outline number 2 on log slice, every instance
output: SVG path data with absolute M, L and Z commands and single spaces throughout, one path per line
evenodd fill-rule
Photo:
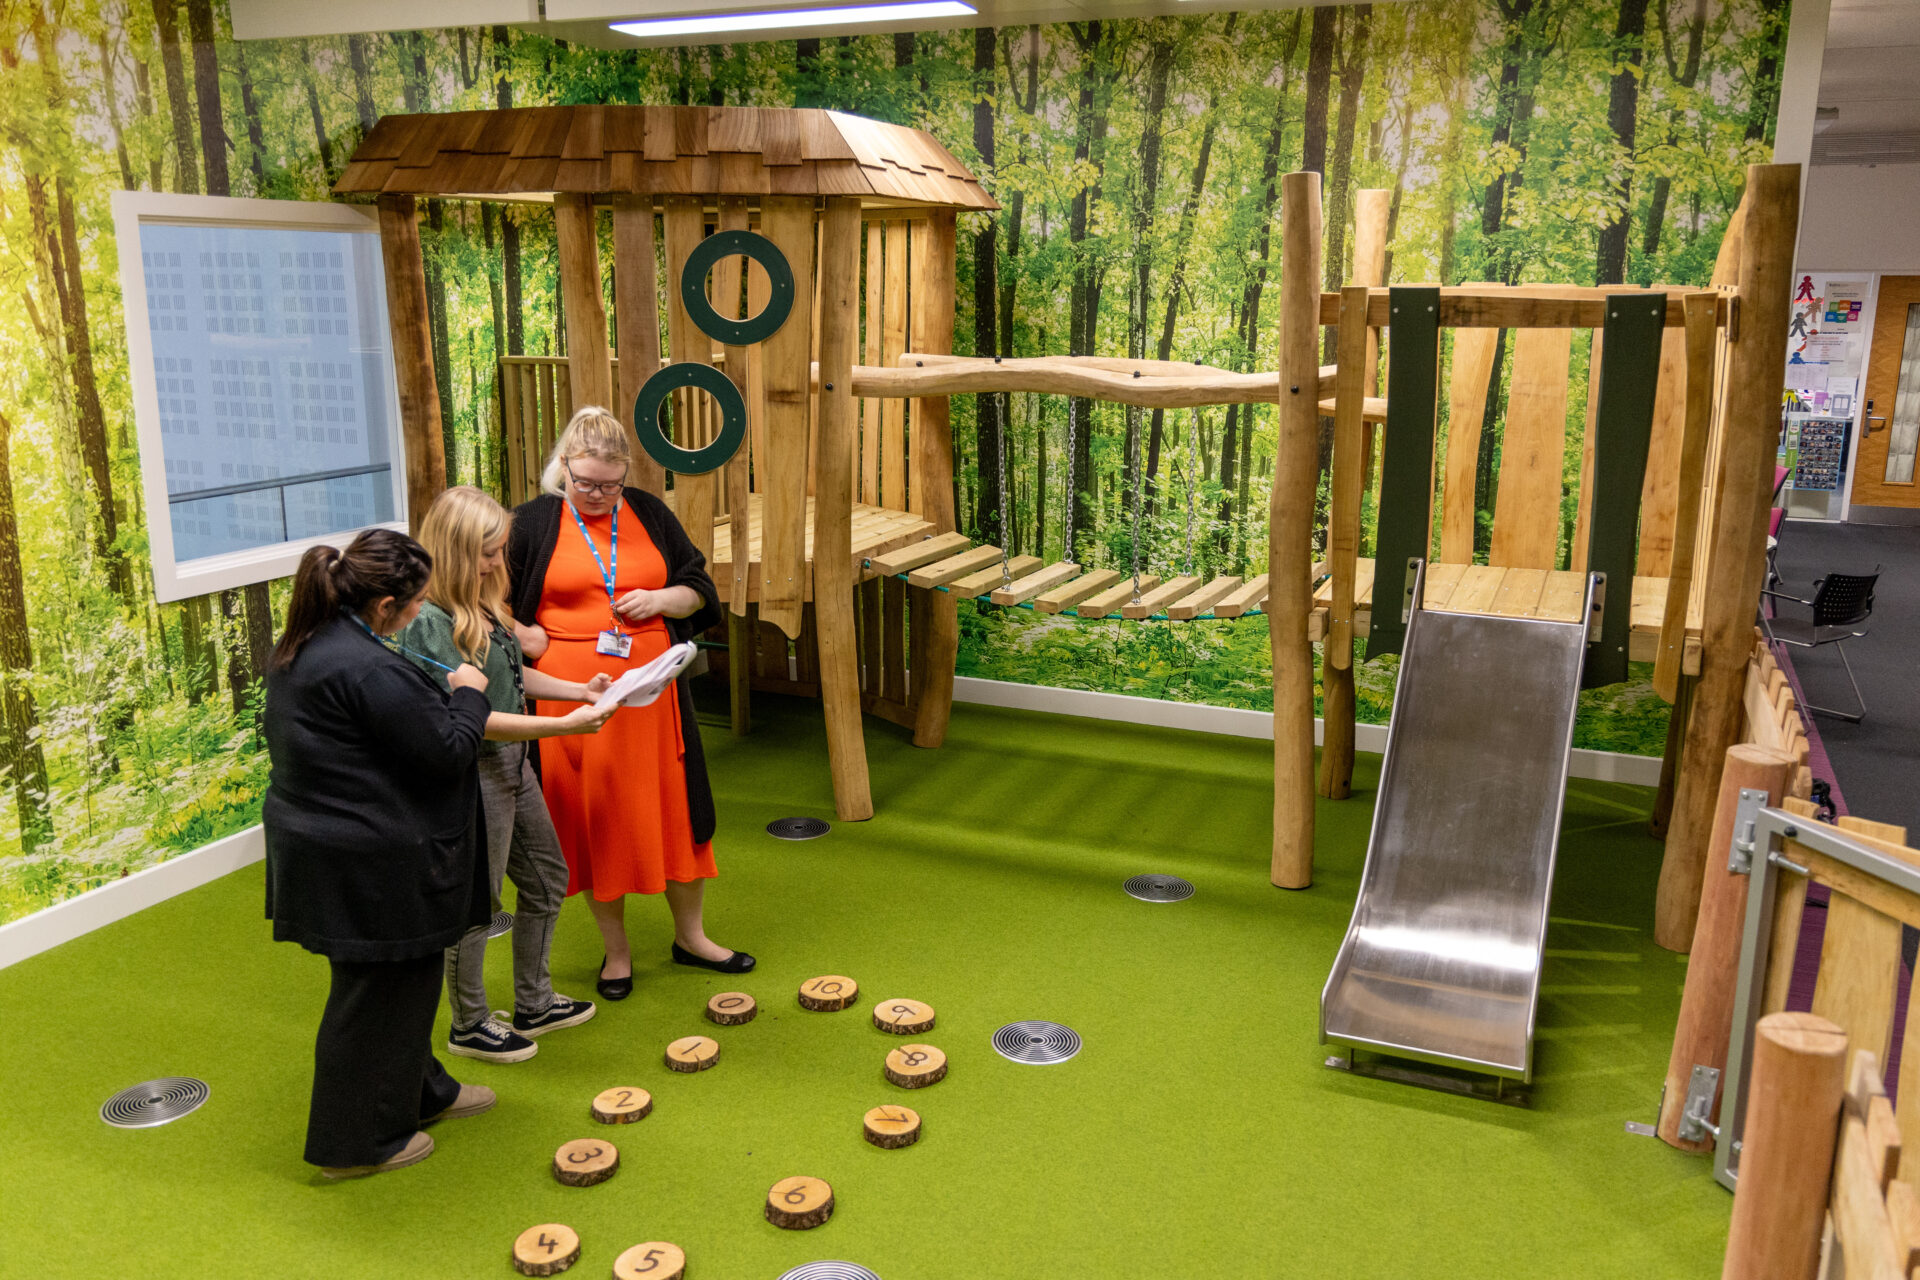
M 812 1011 L 838 1011 L 846 1008 L 858 999 L 858 984 L 854 979 L 841 975 L 824 975 L 806 980 L 799 989 L 798 1000 L 802 1007 Z
M 896 1035 L 911 1035 L 920 1034 L 932 1029 L 935 1023 L 935 1012 L 932 1006 L 920 1001 L 901 998 L 880 1001 L 874 1006 L 873 1021 L 877 1028 Z
M 752 996 L 742 992 L 723 992 L 712 997 L 706 1004 L 706 1016 L 710 1021 L 723 1026 L 740 1025 L 752 1021 L 757 1014 L 757 1004 Z
M 614 1087 L 597 1094 L 591 1105 L 591 1117 L 602 1124 L 621 1124 L 634 1123 L 650 1114 L 653 1104 L 649 1091 L 636 1087 Z
M 913 1144 L 920 1137 L 921 1119 L 917 1112 L 903 1106 L 888 1104 L 868 1110 L 863 1119 L 864 1136 L 869 1143 L 884 1149 L 896 1149 Z
M 610 1143 L 600 1139 L 579 1139 L 565 1144 L 555 1153 L 553 1168 L 556 1179 L 565 1185 L 585 1187 L 598 1184 L 612 1177 L 619 1167 L 618 1150 Z
M 691 1073 L 705 1070 L 715 1065 L 719 1055 L 719 1044 L 708 1037 L 696 1035 L 682 1038 L 671 1043 L 665 1052 L 665 1063 L 671 1070 L 684 1073 Z
M 679 1280 L 685 1273 L 686 1258 L 683 1250 L 669 1242 L 652 1241 L 637 1244 L 624 1251 L 614 1262 L 613 1273 L 615 1280 Z
M 883 1069 L 886 1079 L 901 1087 L 911 1089 L 927 1086 L 944 1078 L 948 1071 L 947 1058 L 943 1051 L 934 1046 L 923 1044 L 908 1044 L 895 1049 L 887 1055 Z
M 566 1225 L 549 1223 L 528 1228 L 515 1240 L 510 1257 L 515 1270 L 527 1276 L 550 1276 L 566 1270 L 579 1258 L 581 1246 L 580 1239 L 576 1232 Z
M 776 1183 L 768 1194 L 765 1209 L 766 1220 L 784 1229 L 809 1229 L 820 1225 L 830 1218 L 835 1207 L 832 1187 L 824 1180 L 808 1176 L 794 1176 Z

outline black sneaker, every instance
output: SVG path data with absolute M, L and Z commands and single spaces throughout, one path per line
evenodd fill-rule
M 498 1063 L 515 1063 L 531 1058 L 538 1052 L 538 1046 L 525 1036 L 519 1034 L 495 1018 L 490 1018 L 476 1026 L 465 1030 L 455 1029 L 450 1033 L 447 1049 L 452 1054 Z
M 598 1010 L 593 1002 L 572 999 L 556 992 L 552 1002 L 544 1012 L 530 1015 L 516 1011 L 511 1018 L 513 1029 L 523 1037 L 530 1038 L 537 1037 L 551 1030 L 578 1025 L 592 1019 Z M 495 1011 L 494 1018 L 505 1022 L 507 1015 L 502 1011 Z

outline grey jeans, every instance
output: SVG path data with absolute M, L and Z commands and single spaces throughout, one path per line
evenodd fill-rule
M 504 875 L 513 881 L 518 891 L 512 932 L 515 1010 L 529 1015 L 544 1012 L 554 1000 L 549 971 L 549 954 L 556 921 L 566 895 L 569 872 L 539 785 L 529 763 L 529 743 L 502 743 L 497 751 L 482 752 L 477 761 L 486 823 L 490 888 L 497 905 Z M 471 930 L 445 952 L 448 993 L 454 1028 L 465 1030 L 482 1022 L 491 1014 L 484 983 L 484 959 L 488 929 L 484 925 Z

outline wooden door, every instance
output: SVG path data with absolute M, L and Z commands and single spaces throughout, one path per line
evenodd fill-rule
M 1851 501 L 1856 504 L 1920 509 L 1920 485 L 1916 485 L 1916 459 L 1920 454 L 1920 276 L 1882 276 L 1865 386 L 1865 421 L 1854 472 Z

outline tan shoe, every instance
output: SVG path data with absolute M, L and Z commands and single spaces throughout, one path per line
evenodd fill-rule
M 320 1170 L 325 1177 L 335 1180 L 352 1179 L 395 1170 L 421 1162 L 434 1152 L 434 1142 L 430 1135 L 417 1131 L 399 1153 L 378 1164 L 342 1167 L 324 1167 Z
M 486 1086 L 470 1084 L 462 1084 L 455 1102 L 443 1111 L 423 1120 L 422 1124 L 431 1124 L 443 1119 L 473 1116 L 491 1109 L 497 1103 L 497 1096 L 494 1090 Z

